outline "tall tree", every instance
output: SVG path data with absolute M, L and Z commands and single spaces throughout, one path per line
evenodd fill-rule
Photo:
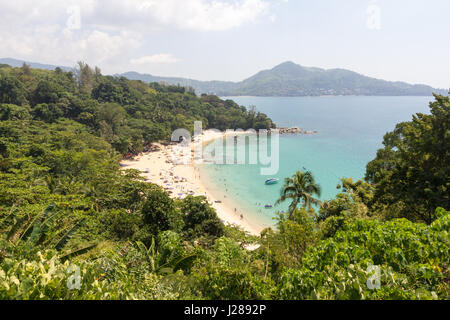
M 79 88 L 81 92 L 90 95 L 93 88 L 94 81 L 95 77 L 95 73 L 94 72 L 90 67 L 89 65 L 81 61 L 78 61 L 76 69 L 75 67 L 75 72 Z
M 27 104 L 26 91 L 23 84 L 17 77 L 9 76 L 4 76 L 0 73 L 0 103 L 5 103 L 19 105 L 23 105 Z
M 435 95 L 436 101 L 430 103 L 431 114 L 415 114 L 411 122 L 404 122 L 397 125 L 394 131 L 386 134 L 383 142 L 384 148 L 379 150 L 375 159 L 367 165 L 366 179 L 376 185 L 375 192 L 375 201 L 388 206 L 395 206 L 399 216 L 414 220 L 423 221 L 429 224 L 434 220 L 434 212 L 437 207 L 450 208 L 450 102 L 449 97 Z
M 24 62 L 25 63 L 23 63 L 21 68 L 23 73 L 28 76 L 31 75 L 31 69 L 29 65 Z
M 315 181 L 314 177 L 310 171 L 303 172 L 298 170 L 292 177 L 286 179 L 283 187 L 281 191 L 281 197 L 277 200 L 276 204 L 279 204 L 289 199 L 292 201 L 289 207 L 289 218 L 293 218 L 291 217 L 299 205 L 301 205 L 306 208 L 311 208 L 312 205 L 320 205 L 321 201 L 314 197 L 315 196 L 320 197 L 321 193 L 321 188 Z

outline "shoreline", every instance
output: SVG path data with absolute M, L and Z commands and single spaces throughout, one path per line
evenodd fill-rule
M 231 207 L 222 202 L 222 200 L 214 196 L 212 191 L 207 188 L 201 179 L 199 166 L 194 163 L 192 157 L 193 149 L 200 142 L 204 145 L 229 135 L 248 134 L 248 132 L 226 132 L 204 131 L 202 135 L 202 140 L 191 143 L 190 148 L 180 148 L 175 145 L 164 146 L 156 143 L 152 145 L 159 147 L 159 151 L 153 151 L 144 153 L 130 160 L 124 160 L 120 162 L 122 170 L 135 169 L 140 171 L 146 182 L 157 184 L 165 189 L 173 199 L 182 199 L 189 195 L 198 196 L 204 196 L 210 204 L 216 211 L 218 216 L 225 224 L 238 226 L 250 234 L 258 236 L 264 228 L 242 217 Z M 172 156 L 179 158 L 189 156 L 190 160 L 189 164 L 178 164 L 173 161 Z

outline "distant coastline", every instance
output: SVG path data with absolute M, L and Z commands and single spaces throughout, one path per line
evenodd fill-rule
M 148 74 L 141 74 L 137 72 L 128 72 L 116 75 L 133 80 L 140 80 L 146 82 L 156 82 L 192 88 L 199 95 L 203 93 L 226 97 L 238 96 L 243 97 L 302 97 L 341 96 L 432 96 L 432 93 L 447 95 L 449 90 L 442 88 L 434 88 L 428 85 L 420 84 L 414 84 L 398 81 L 388 81 L 370 77 L 345 69 L 328 69 L 305 67 L 289 61 L 280 64 L 269 70 L 264 70 L 242 81 L 237 82 L 225 81 L 202 81 L 179 77 L 165 77 Z
M 198 96 L 204 93 L 225 97 L 229 96 L 250 97 L 299 97 L 354 96 L 426 96 L 431 97 L 433 93 L 448 95 L 449 88 L 436 88 L 423 84 L 414 84 L 398 81 L 388 81 L 367 76 L 345 69 L 326 69 L 302 66 L 290 61 L 286 61 L 269 70 L 264 70 L 242 81 L 237 82 L 216 80 L 208 81 L 203 81 L 180 77 L 172 77 L 156 76 L 149 74 L 143 74 L 133 71 L 112 75 L 118 77 L 123 77 L 133 80 L 140 80 L 147 83 L 154 82 L 172 85 L 178 85 L 182 87 L 194 89 Z M 20 67 L 25 62 L 34 68 L 52 70 L 59 68 L 65 71 L 74 71 L 73 67 L 51 65 L 9 58 L 0 58 L 0 64 L 5 64 L 15 67 Z

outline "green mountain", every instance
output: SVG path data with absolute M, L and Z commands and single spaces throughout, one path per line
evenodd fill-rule
M 233 82 L 221 81 L 202 81 L 185 78 L 175 77 L 167 77 L 155 76 L 148 74 L 141 74 L 137 72 L 128 72 L 115 76 L 122 76 L 128 79 L 133 80 L 140 80 L 149 83 L 155 82 L 159 82 L 166 83 L 170 85 L 179 85 L 183 87 L 190 87 L 194 89 L 197 94 L 205 93 L 209 94 L 212 93 L 216 93 L 220 95 L 225 92 L 229 92 L 234 90 L 238 88 L 237 83 Z
M 20 67 L 25 63 L 31 67 L 31 68 L 47 70 L 54 70 L 58 67 L 64 71 L 68 72 L 73 70 L 73 68 L 64 66 L 60 66 L 45 64 L 16 59 L 10 58 L 0 58 L 0 64 L 3 64 L 8 65 L 12 67 Z
M 215 94 L 219 96 L 305 96 L 338 95 L 412 96 L 429 96 L 433 93 L 448 95 L 448 90 L 433 88 L 429 86 L 420 84 L 414 85 L 403 82 L 391 82 L 368 77 L 346 69 L 324 69 L 312 67 L 306 67 L 290 62 L 285 62 L 269 70 L 263 70 L 251 77 L 240 82 L 222 81 L 201 81 L 187 78 L 155 76 L 150 74 L 142 74 L 134 71 L 114 75 L 118 77 L 124 77 L 131 80 L 139 80 L 150 83 L 157 82 L 193 88 L 197 94 Z M 58 66 L 7 58 L 0 59 L 0 64 L 5 64 L 15 67 L 20 67 L 25 62 L 33 68 L 49 70 L 55 70 Z M 58 67 L 65 71 L 70 71 L 74 68 L 63 66 Z
M 419 96 L 427 96 L 433 93 L 447 94 L 448 90 L 436 89 L 426 85 L 413 85 L 402 82 L 391 82 L 368 77 L 346 69 L 331 69 L 327 70 L 319 68 L 301 66 L 292 62 L 285 62 L 269 70 L 264 70 L 249 78 L 240 82 L 208 81 L 200 81 L 182 78 L 158 77 L 146 74 L 140 74 L 136 72 L 130 72 L 120 75 L 130 79 L 148 82 L 161 81 L 174 85 L 191 86 L 198 93 L 212 93 L 222 96 L 238 96 L 242 95 L 257 96 L 308 96 L 331 95 L 381 95 L 394 96 L 398 95 Z

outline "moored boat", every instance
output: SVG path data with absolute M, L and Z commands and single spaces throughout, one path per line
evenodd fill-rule
M 275 178 L 270 178 L 272 179 L 267 179 L 265 182 L 266 185 L 270 185 L 277 184 L 279 181 L 279 179 Z

